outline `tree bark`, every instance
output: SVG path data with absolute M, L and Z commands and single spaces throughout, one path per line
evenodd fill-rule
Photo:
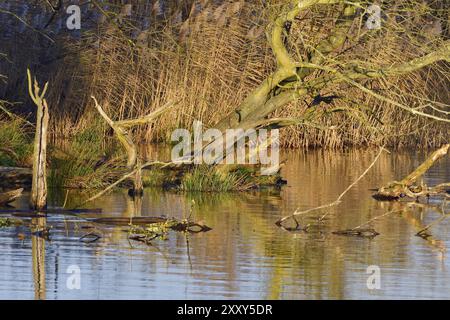
M 105 112 L 94 96 L 92 96 L 96 108 L 100 114 L 111 127 L 116 135 L 119 141 L 125 149 L 127 153 L 127 169 L 135 171 L 133 179 L 134 187 L 129 192 L 129 196 L 142 196 L 143 192 L 143 187 L 141 167 L 141 161 L 138 156 L 137 152 L 137 148 L 131 136 L 129 131 L 132 127 L 149 123 L 161 115 L 174 105 L 174 103 L 170 102 L 166 104 L 162 107 L 145 116 L 135 119 L 130 119 L 118 121 L 113 121 Z
M 37 107 L 37 113 L 36 128 L 34 144 L 32 179 L 32 186 L 30 204 L 30 208 L 37 210 L 45 209 L 47 205 L 47 191 L 46 168 L 47 135 L 49 118 L 48 106 L 44 96 L 47 89 L 48 83 L 46 83 L 41 94 L 36 78 L 34 81 L 34 88 L 33 86 L 30 71 L 28 70 L 29 93 L 33 101 Z

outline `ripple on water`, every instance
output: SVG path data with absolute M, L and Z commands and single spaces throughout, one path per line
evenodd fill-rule
M 415 236 L 418 230 L 440 216 L 433 210 L 410 209 L 375 220 L 369 225 L 381 233 L 373 240 L 333 235 L 332 231 L 351 228 L 391 210 L 395 204 L 375 202 L 371 197 L 369 189 L 398 178 L 412 170 L 423 158 L 424 154 L 408 153 L 385 154 L 374 168 L 344 198 L 340 205 L 329 209 L 323 225 L 314 227 L 311 232 L 291 234 L 273 225 L 277 219 L 292 212 L 297 208 L 308 209 L 334 200 L 372 161 L 375 152 L 353 151 L 342 153 L 312 152 L 286 152 L 287 163 L 282 172 L 289 182 L 280 193 L 258 192 L 195 196 L 149 189 L 145 192 L 141 215 L 164 215 L 181 218 L 189 209 L 192 199 L 197 200 L 193 213 L 196 220 L 202 220 L 214 229 L 206 234 L 189 235 L 170 233 L 167 240 L 154 241 L 152 247 L 133 242 L 131 247 L 123 228 L 106 228 L 101 239 L 93 243 L 83 243 L 78 240 L 87 231 L 76 227 L 77 219 L 72 217 L 52 216 L 47 223 L 53 226 L 50 241 L 33 242 L 25 227 L 0 229 L 0 298 L 17 299 L 33 299 L 37 297 L 55 299 L 204 299 L 226 298 L 259 299 L 307 299 L 398 298 L 402 299 L 423 298 L 450 298 L 450 287 L 449 259 L 443 251 L 450 245 L 450 218 L 430 230 L 433 237 L 427 240 Z M 105 215 L 130 216 L 135 214 L 124 192 L 115 192 L 100 199 L 92 206 L 104 208 Z M 426 183 L 435 184 L 450 180 L 449 162 L 448 158 L 432 168 L 425 178 Z M 69 290 L 66 285 L 67 267 L 77 264 L 81 270 L 81 290 Z M 366 284 L 368 275 L 366 271 L 369 265 L 378 265 L 381 271 L 381 290 L 368 290 Z M 45 252 L 38 270 L 33 260 L 36 244 L 45 244 Z M 298 218 L 301 224 L 316 223 L 315 216 Z M 27 201 L 26 196 L 13 204 L 26 209 Z M 17 233 L 26 233 L 26 239 L 20 240 Z

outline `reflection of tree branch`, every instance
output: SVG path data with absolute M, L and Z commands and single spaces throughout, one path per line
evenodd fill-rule
M 187 232 L 185 232 L 186 247 L 186 251 L 188 259 L 188 261 L 190 266 L 190 270 L 191 272 L 193 271 L 193 267 L 190 254 L 190 250 L 189 233 Z
M 360 181 L 375 164 L 381 155 L 383 151 L 385 151 L 384 147 L 381 147 L 377 155 L 367 169 L 351 184 L 342 192 L 336 200 L 330 203 L 313 208 L 302 211 L 298 211 L 298 207 L 293 214 L 284 217 L 278 220 L 276 223 L 277 226 L 282 227 L 283 223 L 284 222 L 289 219 L 294 219 L 294 220 L 299 228 L 298 223 L 295 218 L 296 216 L 303 215 L 307 213 L 335 206 L 341 203 L 341 200 L 348 191 Z M 326 213 L 320 217 L 318 221 L 322 221 L 329 213 Z
M 415 234 L 418 236 L 422 236 L 424 233 L 426 231 L 435 225 L 446 219 L 450 214 L 445 212 L 446 201 L 445 199 L 439 211 L 442 215 L 441 217 L 429 224 L 420 230 Z
M 372 222 L 377 220 L 390 214 L 395 213 L 402 212 L 402 210 L 392 210 L 377 216 L 353 228 L 352 229 L 352 230 L 356 230 L 368 225 Z

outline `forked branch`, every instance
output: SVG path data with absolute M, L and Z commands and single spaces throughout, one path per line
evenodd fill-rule
M 90 96 L 94 101 L 96 108 L 100 114 L 111 127 L 113 130 L 119 141 L 125 149 L 127 153 L 127 168 L 134 171 L 125 177 L 125 179 L 134 175 L 134 189 L 129 191 L 133 195 L 140 195 L 143 191 L 141 168 L 141 162 L 138 157 L 137 148 L 131 136 L 129 131 L 132 127 L 150 123 L 169 109 L 175 105 L 171 101 L 162 107 L 143 117 L 135 119 L 117 121 L 113 121 L 105 112 L 94 96 Z

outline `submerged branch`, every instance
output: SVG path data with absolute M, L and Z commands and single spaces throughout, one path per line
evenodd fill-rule
M 138 159 L 137 148 L 128 130 L 129 129 L 135 126 L 149 123 L 165 112 L 175 104 L 170 102 L 157 110 L 141 118 L 118 121 L 113 121 L 104 111 L 94 96 L 90 96 L 95 101 L 95 106 L 100 114 L 111 127 L 122 145 L 126 150 L 128 158 L 127 163 L 127 169 L 132 170 L 132 174 L 125 175 L 125 179 L 130 178 L 134 174 L 134 188 L 130 190 L 130 195 L 135 196 L 140 196 L 143 192 L 143 188 L 141 168 L 141 160 Z M 118 183 L 121 183 L 120 179 Z
M 161 164 L 163 168 L 168 166 L 171 165 L 176 165 L 176 163 L 170 162 L 152 161 L 146 163 L 142 165 L 137 166 L 136 168 L 122 177 L 95 195 L 91 197 L 78 206 L 77 207 L 84 205 L 100 197 L 110 191 L 122 182 L 130 178 L 134 175 L 136 174 L 136 172 L 150 166 L 152 166 L 157 164 Z
M 313 208 L 308 209 L 300 212 L 297 208 L 294 213 L 288 216 L 286 216 L 278 220 L 276 223 L 277 226 L 282 227 L 284 222 L 289 219 L 293 219 L 298 227 L 298 223 L 295 218 L 300 215 L 303 215 L 307 213 L 323 209 L 335 206 L 340 204 L 341 200 L 347 192 L 361 180 L 370 170 L 375 164 L 377 162 L 383 151 L 387 151 L 382 147 L 381 147 L 376 157 L 365 171 L 351 184 L 340 194 L 336 200 L 330 203 L 326 204 Z M 329 214 L 326 213 L 317 220 L 321 221 Z

